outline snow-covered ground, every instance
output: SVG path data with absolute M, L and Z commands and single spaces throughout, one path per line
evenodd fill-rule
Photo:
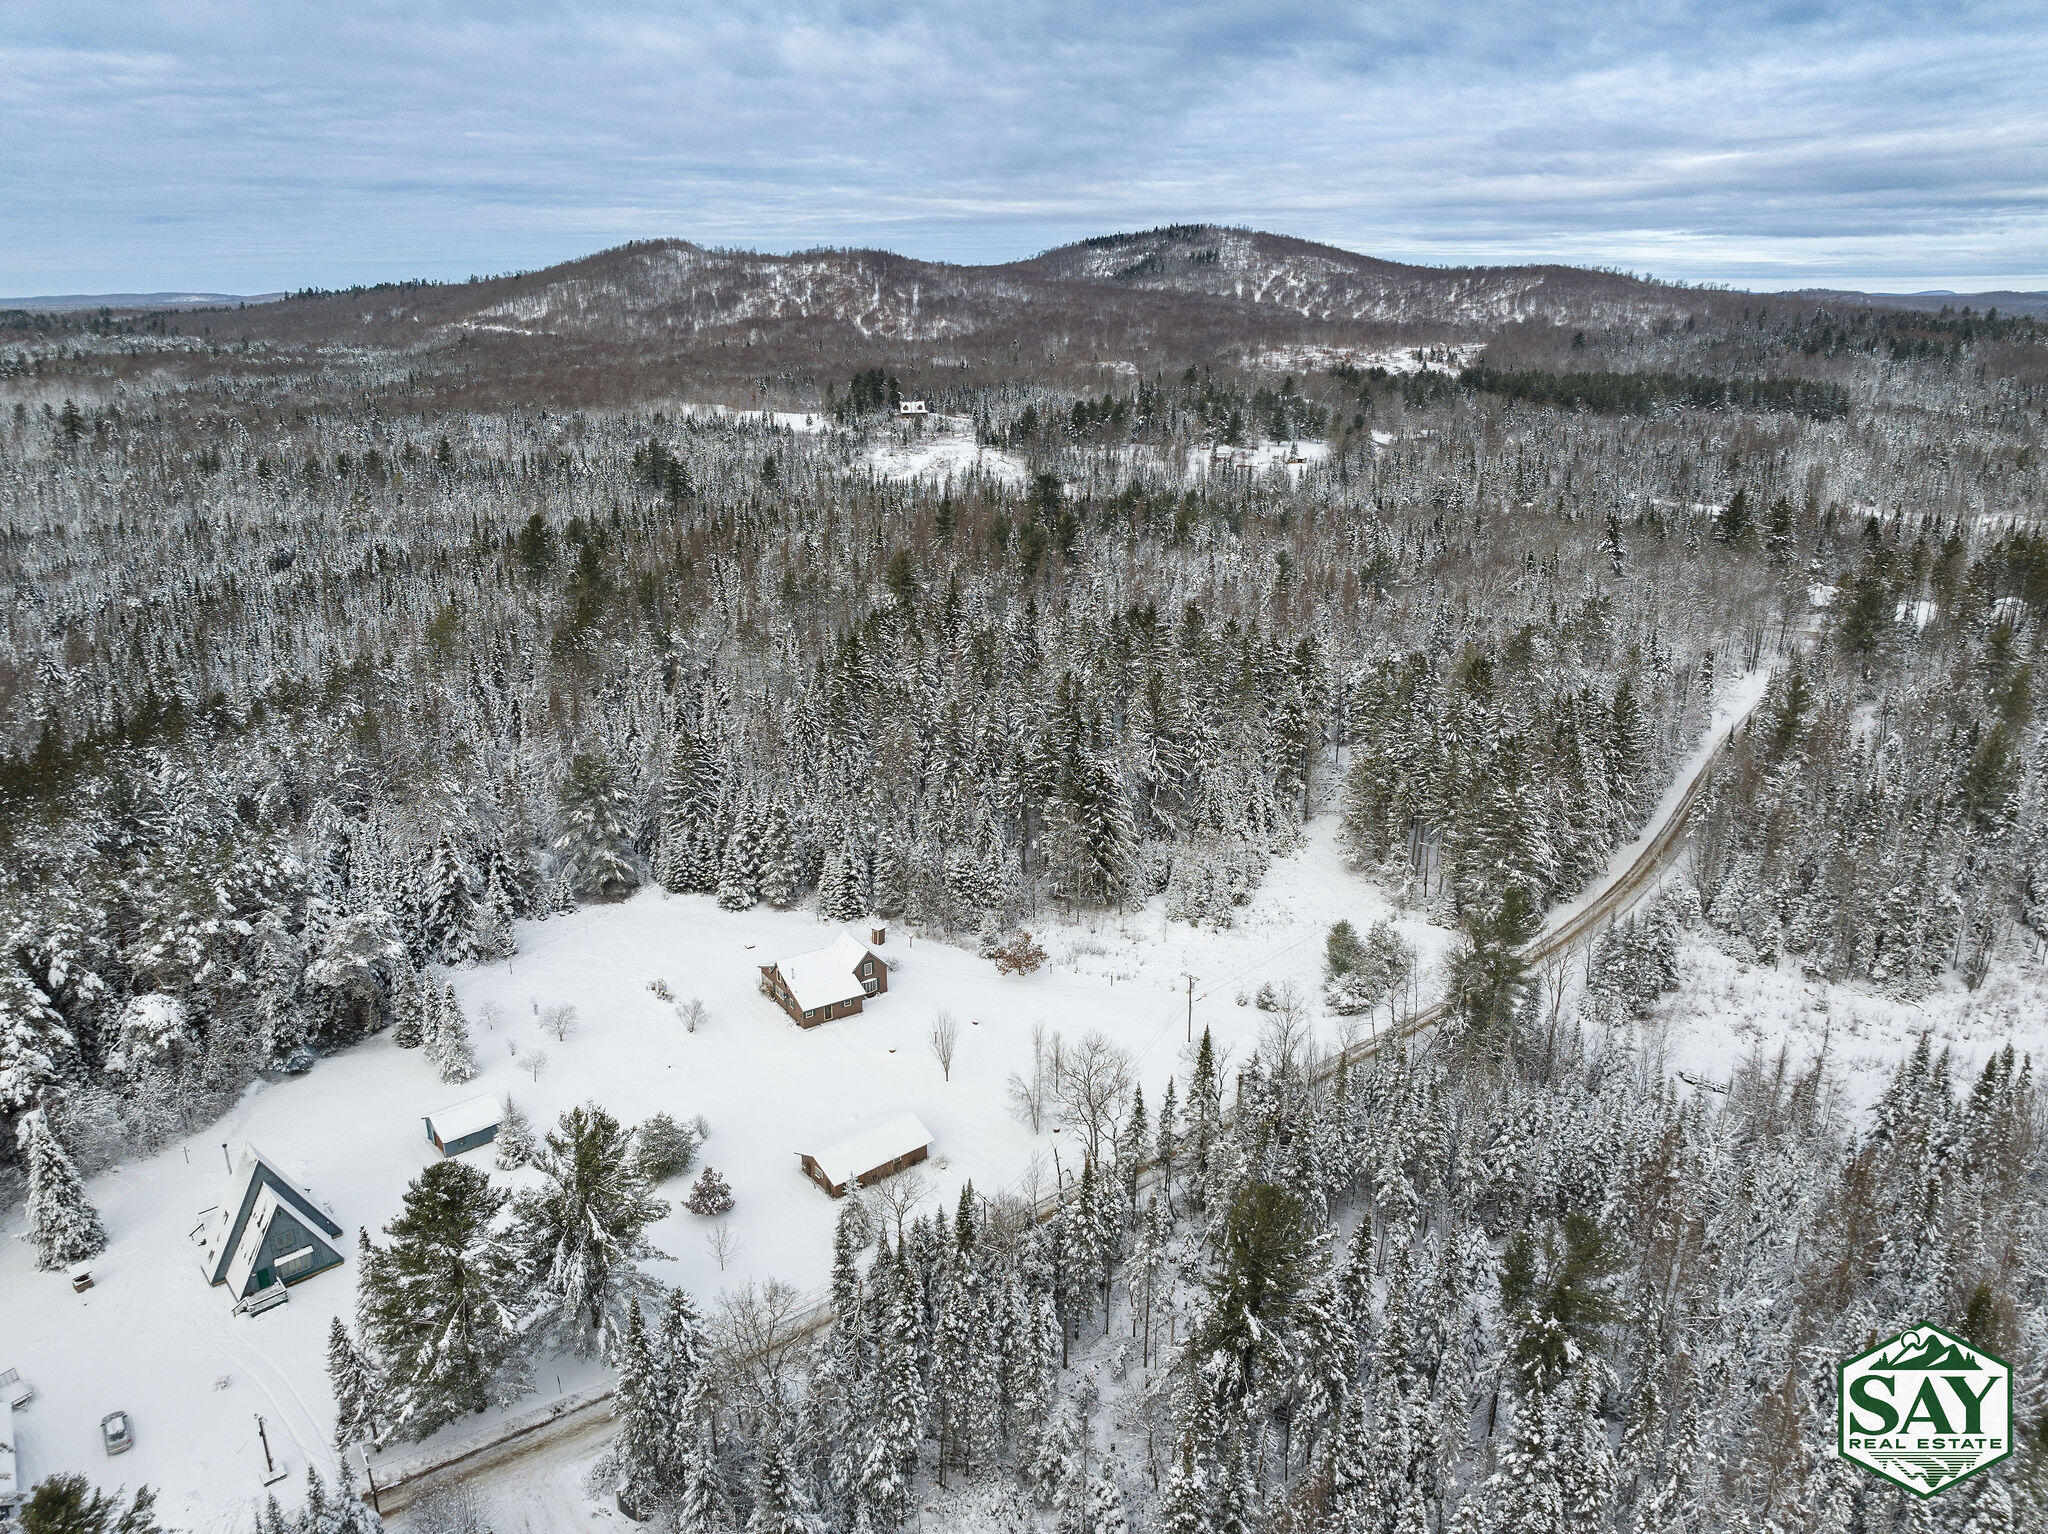
M 679 414 L 707 418 L 760 422 L 782 429 L 809 435 L 821 434 L 832 428 L 831 416 L 820 412 L 787 412 L 737 408 L 723 405 L 684 402 L 673 407 Z
M 1329 443 L 1316 439 L 1301 438 L 1282 440 L 1263 440 L 1248 446 L 1217 446 L 1191 450 L 1185 460 L 1185 478 L 1203 479 L 1212 473 L 1233 472 L 1261 475 L 1280 470 L 1292 481 L 1298 481 L 1310 468 L 1327 462 L 1331 453 Z
M 377 1232 L 396 1214 L 405 1185 L 437 1154 L 424 1138 L 421 1115 L 482 1091 L 513 1095 L 540 1127 L 572 1104 L 594 1099 L 630 1123 L 657 1111 L 707 1118 L 712 1133 L 701 1154 L 732 1182 L 737 1252 L 723 1271 L 706 1242 L 713 1225 L 680 1209 L 688 1178 L 663 1189 L 679 1208 L 649 1234 L 670 1257 L 656 1272 L 706 1297 L 752 1278 L 777 1277 L 812 1293 L 825 1283 L 836 1205 L 802 1175 L 795 1154 L 872 1116 L 910 1108 L 934 1131 L 932 1197 L 950 1201 L 967 1178 L 986 1191 L 1051 1181 L 1053 1139 L 1034 1136 L 1005 1106 L 1006 1079 L 1028 1062 L 1035 1022 L 1074 1038 L 1096 1028 L 1133 1052 L 1149 1100 L 1182 1065 L 1189 971 L 1196 975 L 1194 1016 L 1235 1059 L 1250 1051 L 1266 1014 L 1237 1002 L 1266 982 L 1296 981 L 1314 996 L 1325 930 L 1340 915 L 1362 926 L 1389 911 L 1383 898 L 1343 866 L 1331 818 L 1320 819 L 1295 854 L 1277 861 L 1233 928 L 1218 933 L 1164 921 L 1159 901 L 1127 914 L 1041 928 L 1051 963 L 1031 978 L 1006 978 L 969 950 L 893 934 L 883 952 L 896 966 L 890 990 L 861 1015 L 802 1031 L 757 992 L 758 965 L 818 945 L 822 928 L 807 912 L 721 912 L 709 898 L 645 891 L 631 900 L 522 926 L 517 958 L 455 974 L 483 1074 L 471 1085 L 438 1083 L 423 1056 L 379 1036 L 298 1078 L 254 1087 L 225 1119 L 165 1152 L 90 1182 L 111 1237 L 92 1291 L 75 1295 L 61 1275 L 35 1273 L 26 1243 L 0 1239 L 0 1368 L 19 1366 L 39 1398 L 15 1419 L 28 1475 L 65 1470 L 161 1488 L 166 1522 L 195 1532 L 245 1528 L 260 1490 L 256 1414 L 300 1483 L 308 1457 L 332 1471 L 325 1344 L 330 1316 L 353 1317 L 356 1226 Z M 289 1305 L 252 1319 L 232 1317 L 226 1292 L 205 1285 L 189 1233 L 225 1183 L 223 1152 L 248 1139 L 330 1206 L 347 1233 L 344 1265 L 294 1288 Z M 134 1415 L 136 1449 L 109 1463 L 97 1443 L 99 1417 L 119 1407 Z M 708 1004 L 709 1023 L 692 1036 L 646 985 L 655 978 Z M 959 1019 L 961 1036 L 949 1083 L 928 1047 L 932 1016 L 943 1007 Z M 535 1372 L 545 1395 L 599 1384 L 595 1365 L 546 1363 Z M 535 1008 L 572 1003 L 581 1023 L 565 1042 L 542 1036 Z M 1450 934 L 1409 919 L 1400 925 L 1431 968 Z M 536 1082 L 528 1068 L 537 1051 L 550 1057 Z M 21 1233 L 17 1209 L 0 1235 Z M 449 1430 L 473 1437 L 487 1421 Z M 486 1002 L 504 1014 L 488 1027 Z
M 1793 1068 L 1805 1066 L 1825 1050 L 1845 1102 L 1860 1109 L 1879 1097 L 1900 1059 L 1910 1053 L 1922 1033 L 1930 1033 L 1935 1049 L 1950 1048 L 1958 1084 L 1966 1084 L 1990 1055 L 2010 1043 L 2018 1053 L 2048 1061 L 2048 968 L 2029 962 L 2000 962 L 1974 994 L 1953 979 L 1917 1002 L 1898 1001 L 1866 987 L 1806 979 L 1794 965 L 1754 964 L 1733 957 L 1699 931 L 1683 946 L 1681 989 L 1663 1001 L 1642 1028 L 1643 1041 L 1661 1056 L 1664 1068 L 1696 1083 L 1719 1084 L 1749 1056 L 1774 1061 L 1782 1049 Z
M 933 416 L 929 425 L 910 435 L 892 434 L 868 448 L 862 462 L 884 479 L 943 481 L 963 479 L 976 474 L 1001 484 L 1022 485 L 1028 477 L 1027 465 L 1015 454 L 978 444 L 970 425 L 961 419 Z
M 1362 369 L 1379 368 L 1393 374 L 1433 371 L 1456 373 L 1473 362 L 1484 350 L 1484 343 L 1441 342 L 1380 348 L 1334 345 L 1297 345 L 1266 349 L 1247 357 L 1248 365 L 1263 371 L 1282 372 L 1327 371 L 1346 364 Z

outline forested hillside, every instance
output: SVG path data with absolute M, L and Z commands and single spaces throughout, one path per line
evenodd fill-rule
M 1004 323 L 853 326 L 849 315 L 668 290 L 620 321 L 617 289 L 573 271 L 515 279 L 487 325 L 470 286 L 304 297 L 259 311 L 24 320 L 0 335 L 0 528 L 10 600 L 0 632 L 0 1201 L 22 1197 L 31 1153 L 107 1167 L 203 1124 L 258 1075 L 300 1071 L 394 1023 L 432 1038 L 450 1080 L 464 1056 L 432 968 L 511 952 L 514 923 L 659 885 L 1002 945 L 1031 928 L 1164 895 L 1174 919 L 1222 927 L 1311 815 L 1337 814 L 1357 870 L 1466 936 L 1443 1047 L 1330 1077 L 1268 1056 L 1203 1082 L 1199 1148 L 1122 1121 L 1110 1170 L 1052 1227 L 924 1221 L 839 1278 L 839 1316 L 808 1387 L 751 1378 L 701 1406 L 711 1437 L 646 1472 L 709 1519 L 802 1499 L 839 1528 L 898 1526 L 918 1469 L 1015 1466 L 1049 1502 L 1086 1506 L 1056 1350 L 1152 1303 L 1172 1245 L 1186 1291 L 1173 1389 L 1117 1408 L 1157 1427 L 1155 1528 L 1456 1529 L 1890 1527 L 1812 1450 L 1805 1416 L 1838 1352 L 1906 1306 L 2038 1365 L 2040 1107 L 2028 1065 L 2003 1061 L 1965 1098 L 1933 1057 L 1911 1063 L 1875 1123 L 1857 1122 L 1805 1068 L 1741 1076 L 1710 1102 L 1540 1010 L 1509 952 L 1534 912 L 1583 890 L 1643 825 L 1733 678 L 1774 667 L 1770 696 L 1709 788 L 1674 925 L 1694 911 L 1744 955 L 1913 995 L 2037 953 L 2048 934 L 2048 740 L 2034 704 L 2048 603 L 2048 332 L 2035 322 L 1826 308 L 1551 273 L 1528 302 L 1410 282 L 1397 314 L 1359 307 L 1408 269 L 1325 271 L 1299 250 L 1162 232 L 1142 246 L 1055 254 L 959 288 Z M 897 476 L 875 457 L 945 436 L 1007 471 Z M 1008 329 L 1054 288 L 1088 293 L 1046 353 L 1019 354 Z M 1672 977 L 1606 952 L 1597 986 L 1647 1010 Z M 1126 290 L 1151 295 L 1106 331 L 1085 324 Z M 889 406 L 915 391 L 947 420 L 903 424 Z M 1416 356 L 1424 341 L 1475 349 L 1463 371 Z M 1265 443 L 1277 466 L 1256 473 L 1215 452 Z

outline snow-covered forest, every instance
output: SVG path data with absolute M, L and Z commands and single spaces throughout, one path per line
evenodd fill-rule
M 1679 1082 L 1633 1026 L 1683 983 L 1678 936 L 1906 1001 L 2038 961 L 2048 934 L 2048 737 L 2032 703 L 2048 615 L 2048 327 L 1987 317 L 1829 310 L 1662 289 L 1654 304 L 1367 336 L 1482 363 L 1261 369 L 1235 312 L 1229 345 L 1087 379 L 1077 358 L 943 365 L 931 348 L 823 332 L 810 358 L 742 383 L 634 376 L 633 398 L 530 353 L 296 333 L 354 297 L 302 297 L 289 319 L 0 316 L 0 529 L 11 601 L 0 625 L 0 1192 L 51 1269 L 95 1255 L 107 1239 L 82 1182 L 193 1133 L 259 1081 L 306 1073 L 387 1029 L 447 1083 L 477 1071 L 451 968 L 515 953 L 515 926 L 657 886 L 1028 955 L 1033 933 L 1159 901 L 1169 921 L 1223 930 L 1316 815 L 1336 815 L 1357 880 L 1456 935 L 1434 1033 L 1341 1065 L 1309 1019 L 1390 1007 L 1414 960 L 1386 929 L 1331 934 L 1323 997 L 1274 996 L 1256 1053 L 1191 1052 L 1167 1102 L 1104 1086 L 1060 1198 L 967 1197 L 942 1215 L 847 1204 L 824 1324 L 801 1329 L 772 1285 L 722 1308 L 641 1274 L 655 1185 L 690 1163 L 694 1132 L 580 1109 L 499 1142 L 541 1178 L 512 1194 L 478 1166 L 437 1162 L 358 1249 L 359 1314 L 335 1321 L 331 1357 L 341 1442 L 399 1443 L 529 1393 L 545 1350 L 601 1354 L 618 1374 L 618 1427 L 591 1487 L 689 1534 L 943 1527 L 1427 1533 L 2048 1527 L 2048 1145 L 2031 1062 L 2005 1052 L 1968 1076 L 1926 1042 L 1872 1110 L 1843 1095 L 1826 1059 L 1755 1058 L 1710 1084 Z M 1968 1491 L 1915 1505 L 1832 1456 L 1834 1365 L 1857 1346 L 1925 1318 L 2013 1361 L 2021 1454 Z M 1640 833 L 1734 677 L 1770 667 L 1770 690 L 1703 790 L 1690 856 L 1569 983 L 1540 984 L 1517 950 Z M 902 472 L 939 436 L 1006 472 Z M 277 1525 L 355 1528 L 354 1486 Z M 418 1527 L 489 1520 L 458 1498 L 410 1514 Z M 1272 470 L 1216 452 L 1265 443 Z

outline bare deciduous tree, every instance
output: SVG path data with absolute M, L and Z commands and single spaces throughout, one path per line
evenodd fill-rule
M 941 1009 L 934 1015 L 930 1035 L 930 1046 L 934 1057 L 941 1066 L 945 1081 L 950 1081 L 950 1070 L 955 1055 L 959 1034 L 959 1024 L 949 1010 Z
M 1014 1113 L 1029 1125 L 1034 1134 L 1042 1133 L 1050 1096 L 1050 1085 L 1059 1051 L 1059 1037 L 1056 1032 L 1049 1036 L 1044 1024 L 1037 1021 L 1032 1030 L 1032 1062 L 1029 1076 L 1012 1072 L 1008 1084 L 1008 1096 Z
M 577 1009 L 572 1004 L 558 1003 L 541 1008 L 538 1017 L 541 1031 L 558 1042 L 563 1042 L 575 1032 L 577 1025 Z
M 536 1084 L 539 1077 L 551 1062 L 547 1052 L 540 1050 L 535 1050 L 528 1053 L 522 1061 L 522 1066 L 529 1071 Z
M 1052 1089 L 1062 1126 L 1080 1134 L 1089 1158 L 1099 1162 L 1102 1140 L 1113 1135 L 1115 1125 L 1121 1118 L 1132 1086 L 1131 1061 L 1127 1052 L 1098 1030 L 1091 1030 L 1078 1044 L 1066 1050 L 1056 1045 Z
M 874 1206 L 893 1221 L 900 1244 L 909 1215 L 925 1198 L 930 1190 L 922 1170 L 910 1170 L 885 1179 L 868 1191 Z
M 701 999 L 693 997 L 676 1005 L 676 1013 L 688 1033 L 694 1034 L 707 1019 L 707 1010 Z
M 736 1258 L 742 1246 L 742 1242 L 729 1225 L 719 1224 L 708 1234 L 706 1242 L 707 1248 L 714 1257 L 721 1272 L 725 1271 L 732 1260 Z

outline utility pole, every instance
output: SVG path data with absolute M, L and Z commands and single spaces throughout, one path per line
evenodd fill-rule
M 1191 974 L 1185 974 L 1187 1001 L 1187 1042 L 1192 1044 L 1192 1021 L 1193 989 L 1196 978 Z

